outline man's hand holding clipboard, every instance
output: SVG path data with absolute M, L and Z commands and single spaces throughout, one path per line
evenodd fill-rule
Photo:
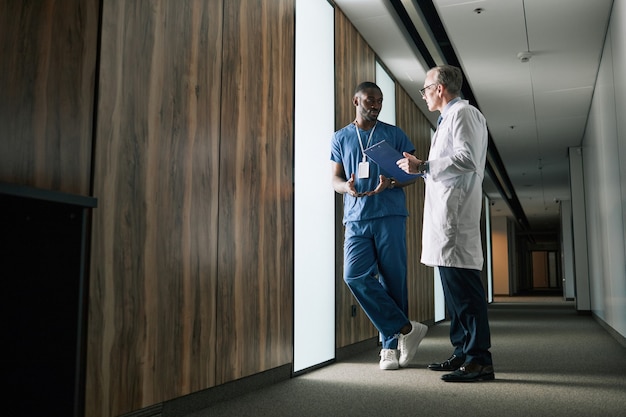
M 410 182 L 414 181 L 418 177 L 424 176 L 421 174 L 413 174 L 406 172 L 397 164 L 398 161 L 406 157 L 390 145 L 385 141 L 381 141 L 364 150 L 364 153 L 378 165 L 389 177 L 394 179 L 401 183 Z

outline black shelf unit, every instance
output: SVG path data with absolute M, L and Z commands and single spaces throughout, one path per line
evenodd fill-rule
M 2 409 L 12 416 L 30 416 L 37 415 L 82 417 L 84 412 L 86 339 L 88 301 L 89 235 L 92 209 L 98 206 L 95 198 L 4 183 L 0 183 L 0 298 L 4 352 L 0 361 L 3 385 L 10 388 L 3 394 L 7 396 Z

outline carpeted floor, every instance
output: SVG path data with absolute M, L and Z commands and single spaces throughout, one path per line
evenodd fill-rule
M 274 416 L 278 417 L 335 416 L 482 416 L 507 417 L 548 416 L 552 417 L 597 416 L 626 416 L 626 349 L 607 333 L 593 317 L 577 314 L 573 303 L 550 297 L 530 298 L 497 298 L 490 308 L 490 320 L 492 332 L 492 351 L 496 376 L 496 381 L 475 383 L 446 383 L 440 380 L 441 373 L 426 370 L 427 363 L 445 360 L 451 352 L 448 337 L 449 323 L 444 322 L 431 327 L 417 354 L 412 367 L 395 371 L 381 371 L 378 367 L 378 348 L 354 357 L 225 402 L 218 403 L 184 417 L 230 416 Z

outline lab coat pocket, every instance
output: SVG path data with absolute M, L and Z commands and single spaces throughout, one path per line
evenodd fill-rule
M 442 183 L 436 187 L 436 192 L 433 201 L 433 218 L 439 226 L 440 230 L 444 231 L 445 235 L 449 236 L 455 233 L 458 220 L 457 215 L 461 197 L 463 191 L 459 188 L 446 186 Z

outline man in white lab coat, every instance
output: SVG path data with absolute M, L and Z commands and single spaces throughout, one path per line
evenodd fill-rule
M 455 66 L 443 65 L 428 71 L 421 93 L 430 111 L 440 111 L 440 115 L 427 160 L 423 161 L 408 153 L 396 163 L 406 172 L 423 175 L 426 186 L 424 210 L 421 262 L 438 270 L 442 282 L 446 303 L 450 317 L 450 339 L 454 349 L 452 356 L 444 362 L 428 365 L 429 369 L 437 371 L 453 371 L 441 377 L 446 382 L 465 382 L 494 380 L 494 373 L 492 360 L 486 296 L 481 279 L 483 263 L 480 224 L 482 205 L 482 186 L 488 141 L 488 135 L 485 119 L 478 109 L 459 97 L 463 78 L 461 70 Z

